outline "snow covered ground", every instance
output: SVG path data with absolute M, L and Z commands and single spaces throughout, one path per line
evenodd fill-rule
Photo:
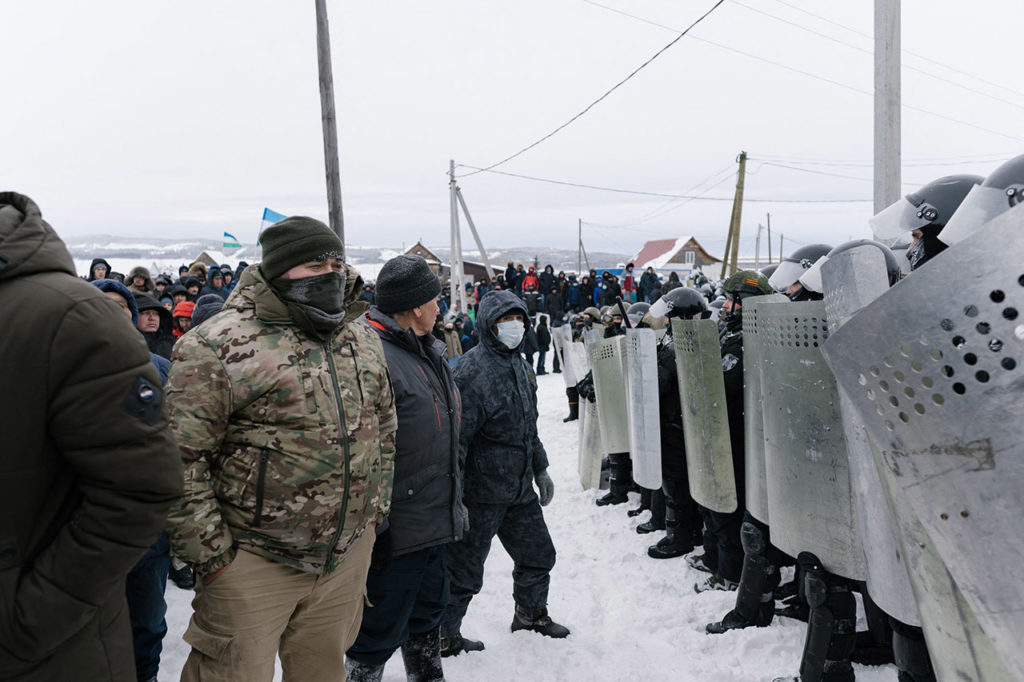
M 552 575 L 549 603 L 550 614 L 573 631 L 567 640 L 553 640 L 531 633 L 511 633 L 509 628 L 513 614 L 511 560 L 496 539 L 488 559 L 483 590 L 472 602 L 461 631 L 467 636 L 485 641 L 486 651 L 444 659 L 445 678 L 454 682 L 529 680 L 533 682 L 597 681 L 754 682 L 771 680 L 778 675 L 797 675 L 806 625 L 790 619 L 776 619 L 772 626 L 711 636 L 704 634 L 703 625 L 724 615 L 734 605 L 735 593 L 708 592 L 697 595 L 692 588 L 704 575 L 689 568 L 683 558 L 658 561 L 646 557 L 646 547 L 663 534 L 639 535 L 633 530 L 648 514 L 630 520 L 626 514 L 627 504 L 605 509 L 594 506 L 596 491 L 582 491 L 577 474 L 577 425 L 561 423 L 567 411 L 562 375 L 539 376 L 540 433 L 550 459 L 550 473 L 556 485 L 556 495 L 544 513 L 559 556 Z M 168 583 L 167 591 L 169 632 L 165 640 L 160 679 L 176 680 L 190 648 L 180 639 L 189 620 L 191 594 Z M 894 666 L 870 667 L 855 665 L 858 682 L 894 682 L 897 677 Z M 396 654 L 386 666 L 384 682 L 405 681 L 401 654 Z

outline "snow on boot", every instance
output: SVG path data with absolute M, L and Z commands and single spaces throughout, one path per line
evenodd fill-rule
M 440 635 L 439 626 L 427 632 L 413 635 L 402 645 L 401 650 L 408 682 L 444 682 L 444 678 L 441 660 Z
M 346 656 L 345 662 L 345 666 L 347 673 L 347 680 L 350 682 L 381 682 L 385 665 L 383 664 L 376 665 L 364 664 Z
M 702 582 L 694 584 L 694 590 L 697 594 L 708 591 L 736 591 L 738 588 L 738 583 L 722 578 L 716 574 L 713 574 Z
M 687 565 L 696 570 L 714 575 L 715 570 L 707 565 L 707 554 L 702 554 L 700 555 L 687 557 L 686 561 Z
M 456 633 L 450 637 L 442 637 L 440 643 L 440 651 L 442 657 L 447 657 L 456 656 L 463 652 L 483 651 L 485 648 L 483 642 L 464 638 L 460 633 Z
M 778 586 L 780 580 L 778 567 L 772 564 L 765 553 L 767 548 L 767 537 L 763 529 L 749 521 L 744 521 L 741 528 L 741 540 L 744 551 L 744 558 L 735 607 L 721 621 L 708 624 L 705 629 L 708 634 L 720 634 L 729 630 L 750 627 L 764 627 L 770 624 L 774 616 L 774 588 Z
M 543 608 L 534 610 L 522 608 L 517 604 L 515 608 L 515 614 L 511 626 L 511 631 L 529 630 L 553 638 L 565 638 L 571 633 L 567 628 L 555 622 L 548 616 L 547 609 Z

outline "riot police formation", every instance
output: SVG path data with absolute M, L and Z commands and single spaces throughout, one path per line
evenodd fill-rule
M 656 359 L 662 484 L 659 495 L 615 474 L 629 465 L 612 460 L 615 503 L 641 489 L 641 510 L 652 510 L 637 532 L 665 531 L 665 537 L 648 550 L 652 558 L 686 557 L 687 563 L 711 574 L 697 589 L 736 589 L 735 607 L 705 628 L 710 636 L 739 628 L 769 626 L 777 613 L 803 616 L 808 626 L 798 676 L 778 680 L 853 682 L 853 662 L 895 662 L 900 682 L 1022 679 L 1024 656 L 1018 651 L 1022 598 L 1003 557 L 1021 556 L 1022 541 L 997 531 L 998 521 L 1011 529 L 1021 510 L 1020 463 L 998 453 L 1020 452 L 1020 420 L 995 420 L 984 401 L 995 397 L 1019 412 L 1024 398 L 1013 383 L 1024 341 L 1018 320 L 1024 246 L 1024 159 L 1021 155 L 984 178 L 964 175 L 938 178 L 873 217 L 874 239 L 801 246 L 766 273 L 742 272 L 703 288 L 724 294 L 724 301 L 693 287 L 670 288 L 649 310 L 626 313 L 630 327 L 667 319 L 670 327 L 660 334 Z M 694 370 L 683 356 L 705 352 L 700 326 L 717 306 L 721 373 Z M 706 394 L 722 381 L 725 411 L 717 417 L 694 396 L 693 376 L 699 376 Z M 587 457 L 612 454 L 589 429 L 581 428 L 581 478 Z M 965 279 L 943 303 L 925 292 L 948 287 L 953 271 Z M 607 309 L 602 315 L 606 337 L 624 333 Z M 857 633 L 857 593 L 861 594 L 869 632 Z M 601 404 L 603 393 L 584 380 L 580 394 Z M 783 567 L 796 564 L 796 584 L 780 586 Z M 797 607 L 781 610 L 775 602 L 788 587 Z M 720 442 L 721 418 L 727 423 L 727 443 Z M 949 402 L 974 394 L 951 412 Z M 932 430 L 914 430 L 915 420 Z M 634 452 L 616 452 L 635 462 Z

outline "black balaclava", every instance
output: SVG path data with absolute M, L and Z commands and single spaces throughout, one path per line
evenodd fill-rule
M 286 305 L 292 318 L 299 327 L 325 341 L 337 327 L 341 324 L 345 317 L 344 298 L 346 279 L 344 274 L 339 272 L 332 272 L 324 274 L 297 279 L 276 278 L 270 285 Z

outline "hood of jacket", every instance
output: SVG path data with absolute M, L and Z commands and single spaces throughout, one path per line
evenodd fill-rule
M 42 272 L 61 272 L 77 276 L 72 258 L 65 245 L 52 228 L 42 219 L 40 209 L 29 197 L 13 192 L 0 192 L 0 281 Z
M 136 266 L 129 272 L 125 279 L 128 286 L 134 285 L 134 277 L 139 276 L 143 277 L 144 281 L 143 288 L 148 291 L 153 291 L 155 288 L 153 280 L 149 269 L 143 266 Z
M 500 342 L 492 328 L 501 317 L 508 313 L 520 313 L 524 319 L 527 332 L 531 327 L 531 322 L 526 304 L 514 293 L 508 290 L 489 291 L 481 300 L 477 315 L 476 330 L 482 344 L 490 350 L 505 355 L 516 355 L 522 347 L 523 342 L 515 349 L 510 349 Z M 525 343 L 526 334 L 522 339 Z
M 294 324 L 285 303 L 274 291 L 260 270 L 259 264 L 246 267 L 232 292 L 225 302 L 222 310 L 233 309 L 242 310 L 254 308 L 258 319 L 269 324 Z M 345 316 L 341 324 L 343 326 L 364 314 L 370 305 L 359 298 L 363 288 L 363 280 L 357 269 L 345 263 L 346 282 L 344 298 Z
M 98 265 L 103 265 L 106 269 L 108 275 L 112 270 L 110 265 L 105 259 L 101 258 L 94 258 L 91 263 L 88 271 L 87 278 L 90 282 L 94 280 L 93 274 L 94 268 Z
M 126 286 L 115 280 L 103 278 L 103 279 L 94 280 L 90 283 L 104 293 L 114 291 L 123 297 L 126 301 L 131 312 L 132 326 L 137 327 L 139 312 L 138 304 L 134 295 Z
M 368 323 L 376 329 L 381 337 L 410 352 L 419 355 L 424 355 L 423 343 L 427 343 L 436 355 L 443 357 L 446 351 L 446 345 L 430 333 L 424 336 L 422 342 L 412 329 L 404 329 L 391 317 L 379 310 L 375 305 L 371 305 L 366 315 Z

